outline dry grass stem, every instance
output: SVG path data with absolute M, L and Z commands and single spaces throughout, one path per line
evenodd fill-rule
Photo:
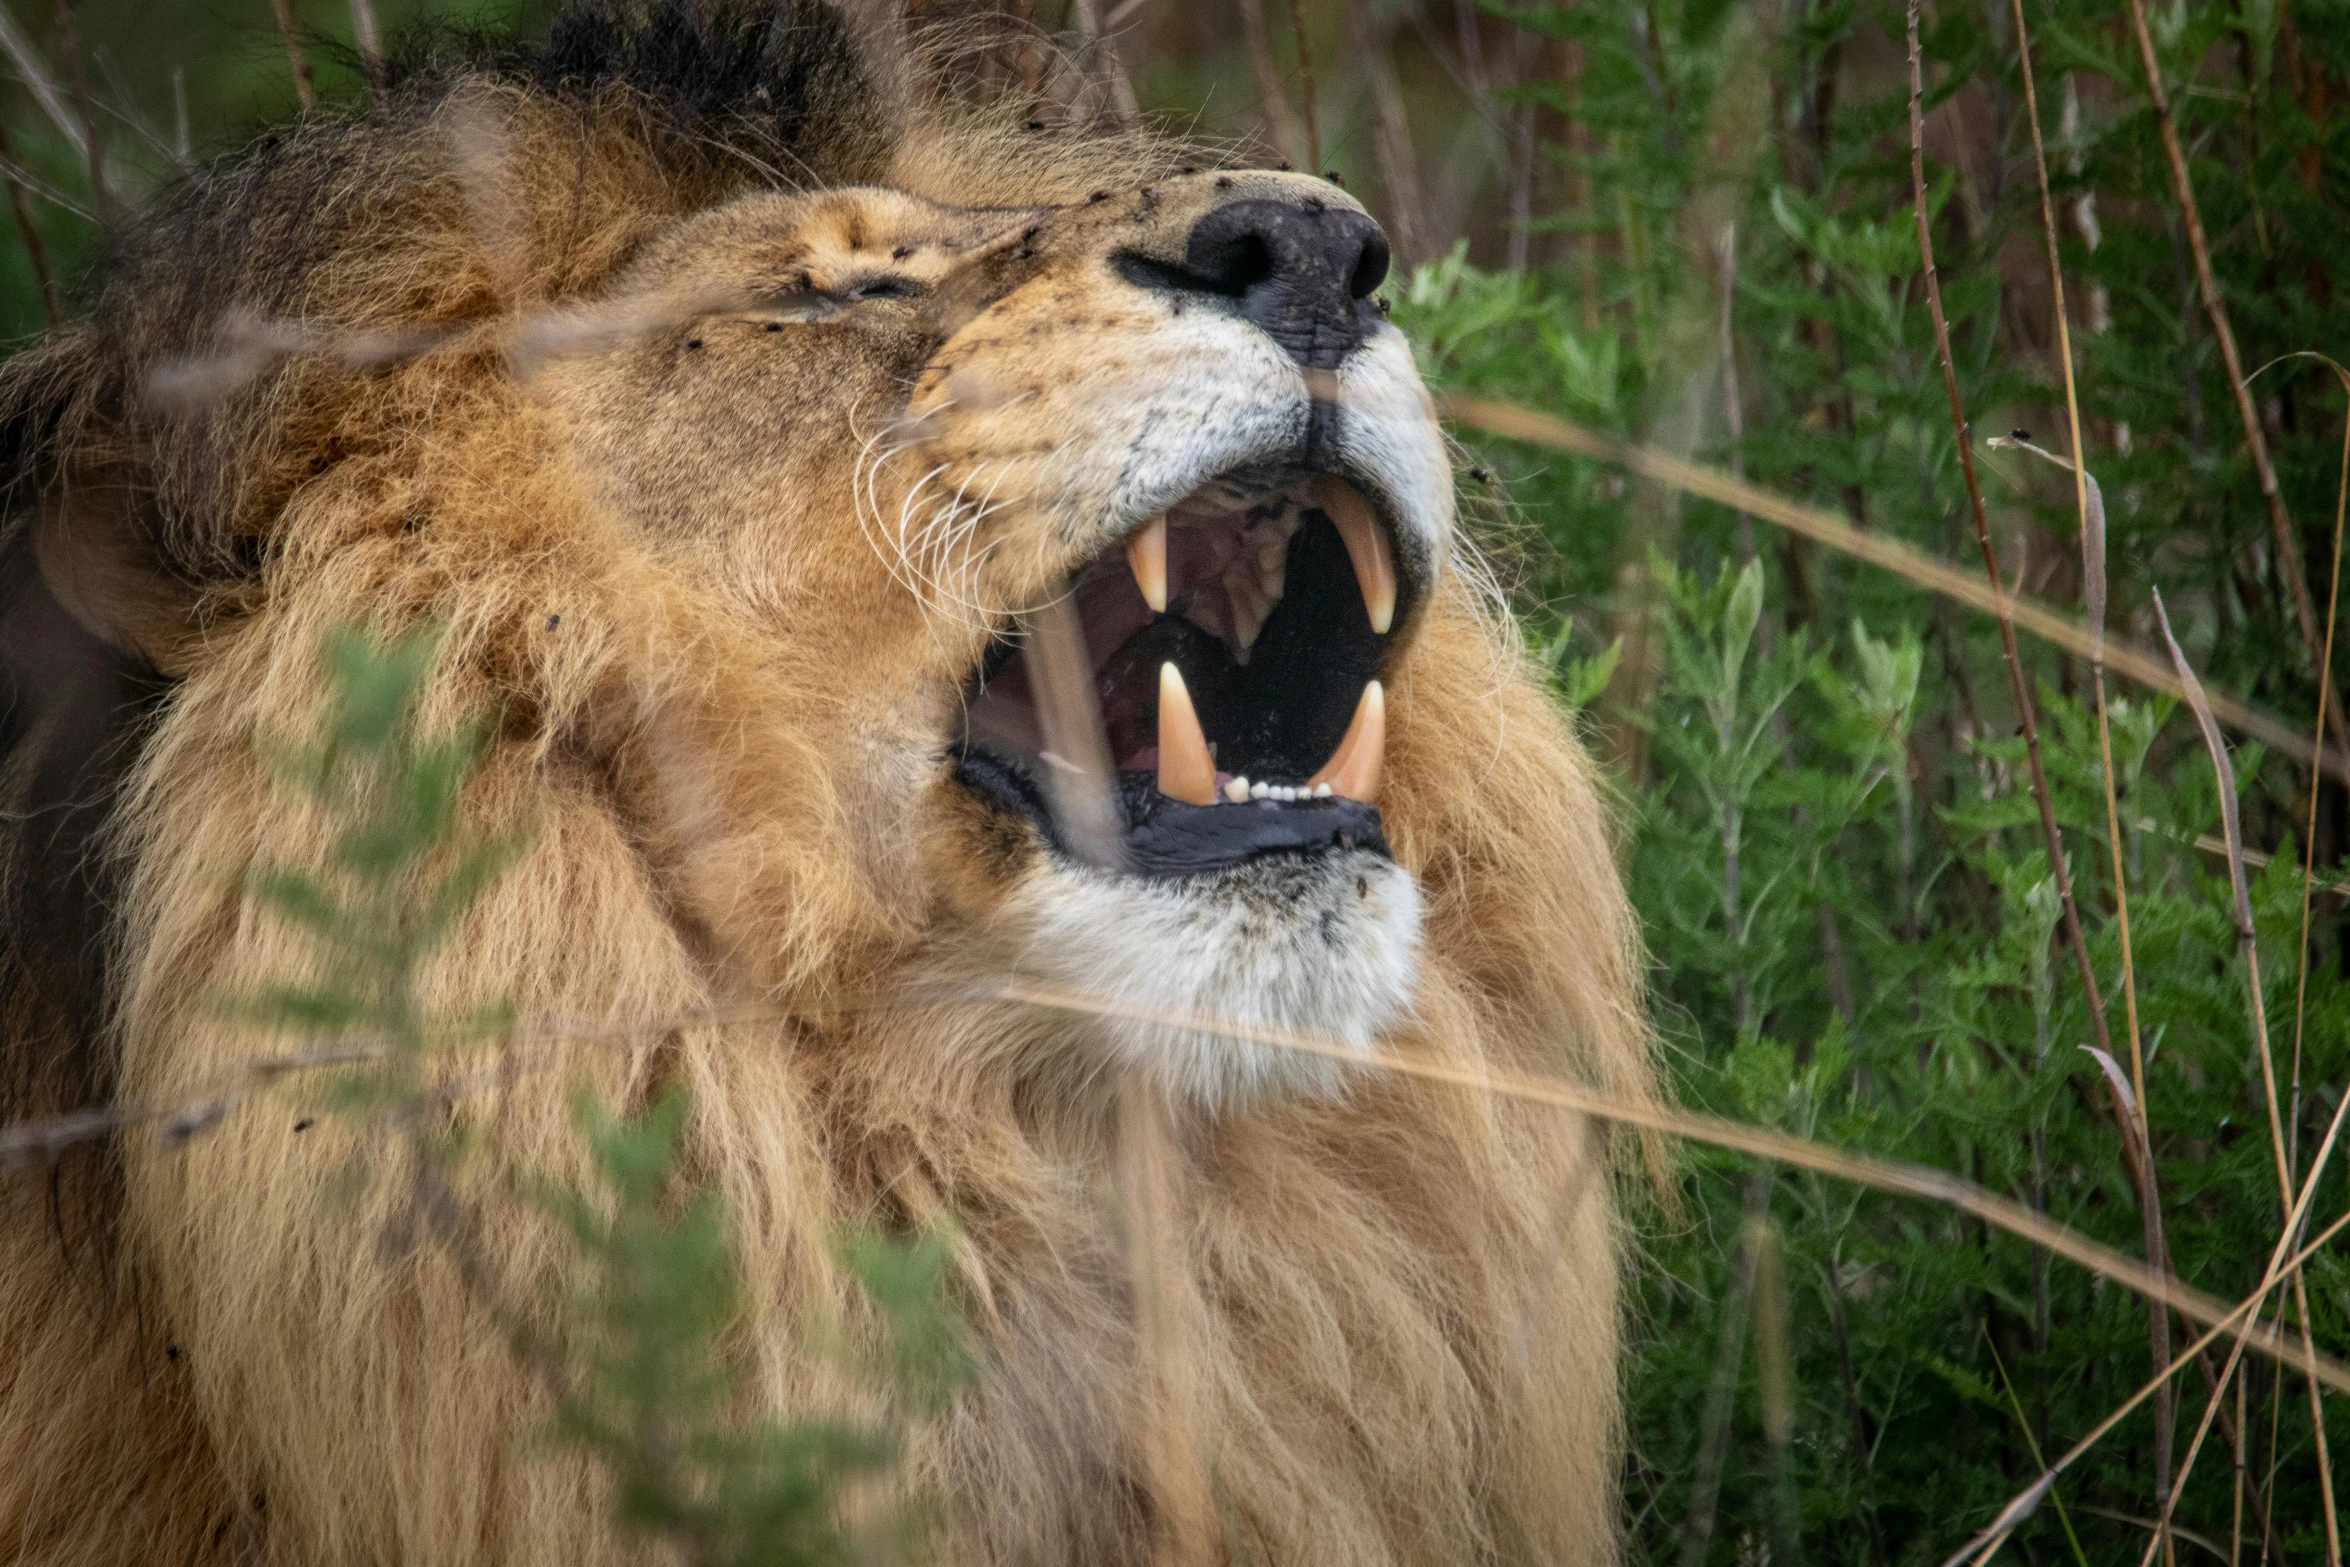
M 2314 864 L 2321 779 L 2313 771 L 2304 836 L 2296 994 L 2292 1055 L 2288 1089 L 2287 1150 L 2289 1164 L 2298 1172 L 2298 1126 L 2309 963 L 2309 931 L 2313 893 L 2315 889 Z M 2327 717 L 2323 696 L 2330 687 L 2330 659 L 2336 630 L 2346 507 L 2350 507 L 2350 370 L 2323 354 L 2305 353 L 2286 356 L 2315 358 L 2333 371 L 2345 390 L 2346 404 L 2336 517 L 2324 635 L 2324 663 L 2320 670 L 2321 698 L 2313 743 L 2322 751 Z
M 376 99 L 376 108 L 382 108 L 388 100 L 383 63 L 383 27 L 376 19 L 376 0 L 350 0 L 350 30 L 360 42 L 360 64 L 367 72 L 367 92 Z
M 1634 1102 L 1565 1081 L 1485 1072 L 1392 1053 L 1367 1059 L 1342 1040 L 1282 1029 L 1248 1026 L 1211 1016 L 1138 1008 L 1120 1001 L 1020 982 L 1008 982 L 988 993 L 1007 1000 L 1097 1016 L 1135 1018 L 1349 1062 L 1381 1071 L 1574 1111 L 1638 1130 L 1695 1140 L 1885 1191 L 1942 1203 L 2046 1248 L 2131 1289 L 2161 1298 L 2182 1315 L 2201 1324 L 2235 1321 L 2236 1309 L 2177 1280 L 2157 1277 L 2140 1262 L 2034 1212 L 2030 1208 L 1949 1172 L 1855 1154 L 1781 1132 L 1651 1103 Z M 2304 1353 L 2284 1340 L 2272 1323 L 2250 1337 L 2274 1358 L 2299 1364 Z M 2320 1354 L 2315 1362 L 2327 1385 L 2350 1391 L 2350 1366 Z
M 1134 1406 L 1136 1446 L 1143 1451 L 1155 1503 L 1153 1567 L 1207 1567 L 1218 1559 L 1218 1521 L 1208 1469 L 1198 1434 L 1198 1366 L 1181 1337 L 1189 1311 L 1175 1295 L 1188 1275 L 1180 1253 L 1190 1226 L 1180 1207 L 1182 1149 L 1165 1100 L 1132 1081 L 1120 1095 L 1115 1165 L 1121 1227 L 1129 1266 L 1143 1395 Z
M 2107 597 L 2106 515 L 2101 491 L 2086 466 L 2078 385 L 2072 350 L 2056 217 L 2037 102 L 2028 28 L 2021 0 L 2011 0 L 2041 209 L 2059 364 L 2064 391 L 2071 461 L 2065 461 L 2022 440 L 2016 443 L 2072 472 L 2083 559 L 2084 618 L 2088 634 L 2115 899 L 2132 1082 L 2140 1104 L 2142 1135 L 2147 1132 L 2144 1122 L 2145 1087 L 2124 859 L 2104 674 Z M 2151 1164 L 2146 1195 L 2150 1224 L 2160 1224 Z M 2161 1254 L 2158 1238 L 2150 1238 L 2151 1255 Z M 2322 751 L 2322 731 L 2316 747 Z
M 33 173 L 12 157 L 0 155 L 0 175 L 12 188 L 35 196 L 92 224 L 103 222 L 97 212 Z
M 2247 995 L 2257 1059 L 2260 1065 L 2275 1167 L 2282 1199 L 2289 1209 L 2292 1199 L 2290 1166 L 2287 1159 L 2273 1059 L 2269 1045 L 2258 963 L 2257 936 L 2250 904 L 2247 873 L 2242 848 L 2239 800 L 2232 762 L 2200 682 L 2174 636 L 2158 589 L 2152 598 L 2160 628 L 2217 776 L 2222 823 L 2239 947 L 2247 969 Z
M 2110 1054 L 2111 1044 L 2102 993 L 2090 960 L 2045 774 L 2030 688 L 2021 664 L 2007 592 L 2003 592 L 1973 458 L 1971 433 L 1959 391 L 1934 256 L 1923 163 L 1922 67 L 1918 28 L 1919 0 L 1911 0 L 1906 12 L 1911 172 L 1914 216 L 1927 303 L 1964 485 L 1986 574 L 1992 587 L 2005 664 L 2025 746 L 2032 794 L 2040 820 L 2049 869 L 2057 885 L 2067 942 L 2073 954 L 2097 1046 Z
M 2058 359 L 2064 391 L 2071 460 L 2061 459 L 2019 437 L 2014 443 L 2071 472 L 2082 549 L 2084 617 L 2090 641 L 2094 705 L 2117 925 L 2137 1156 L 2133 1161 L 2140 1203 L 2143 1243 L 2150 1266 L 2169 1272 L 2158 1174 L 2152 1149 L 2130 927 L 2126 862 L 2120 824 L 2104 665 L 2107 600 L 2106 519 L 2102 496 L 2087 468 L 2057 225 L 2031 59 L 2029 29 L 2021 0 L 2010 0 L 2041 212 Z M 2173 1396 L 2168 1384 L 2157 1393 L 2154 1414 L 2154 1474 L 2157 1509 L 2167 1523 L 2155 1532 L 2168 1550 L 2167 1522 L 2172 1491 Z M 2169 1313 L 2157 1304 L 2149 1310 L 2150 1359 L 2157 1368 L 2170 1360 Z
M 1023 630 L 1045 748 L 1042 754 L 1058 816 L 1068 829 L 1073 851 L 1090 865 L 1116 866 L 1122 857 L 1112 792 L 1115 773 L 1095 691 L 1092 669 L 1074 607 L 1066 597 L 1050 601 L 1023 618 Z
M 2301 1081 L 2308 981 L 2311 967 L 2309 932 L 2314 881 L 2314 860 L 2321 778 L 2313 769 L 2310 780 L 2308 816 L 2304 836 L 2294 1024 L 2288 1095 L 2287 1150 L 2288 1165 L 2298 1176 L 2298 1131 L 2302 1098 Z M 2312 354 L 2332 370 L 2345 391 L 2346 407 L 2320 675 L 2320 700 L 2313 743 L 2322 753 L 2331 692 L 2330 669 L 2336 629 L 2344 545 L 2346 508 L 2350 508 L 2350 371 L 2328 356 Z M 2322 1418 L 2315 1429 L 2320 1448 L 2319 1476 L 2328 1534 L 2329 1563 L 2337 1567 L 2341 1557 L 2338 1499 L 2334 1487 Z M 2243 1431 L 2242 1407 L 2243 1383 L 2238 1381 L 2238 1431 Z
M 2179 205 L 2199 298 L 2218 347 L 2270 521 L 2280 575 L 2284 579 L 2308 657 L 2316 664 L 2324 655 L 2305 565 L 2288 517 L 2260 418 L 2253 402 L 2230 321 L 2212 266 L 2198 204 L 2148 27 L 2143 0 L 2127 0 L 2130 20 L 2174 193 Z M 2338 690 L 2322 682 L 2330 719 L 2336 735 L 2350 737 L 2350 716 L 2346 716 Z
M 5 52 L 19 79 L 53 125 L 81 157 L 89 155 L 85 127 L 70 108 L 44 57 L 36 50 L 9 8 L 0 7 L 0 52 Z
M 1778 1131 L 1613 1095 L 1562 1080 L 1526 1078 L 1393 1054 L 1366 1058 L 1345 1039 L 1242 1023 L 1209 1015 L 1140 1007 L 1115 998 L 1086 995 L 1015 980 L 994 985 L 838 1000 L 816 1014 L 749 1006 L 712 1009 L 677 1018 L 610 1028 L 547 1022 L 511 1029 L 507 1037 L 634 1045 L 647 1036 L 687 1026 L 725 1026 L 793 1019 L 813 1024 L 865 1008 L 919 1004 L 949 1007 L 1009 1002 L 1095 1016 L 1142 1020 L 1344 1062 L 1354 1066 L 1576 1112 L 1643 1132 L 1698 1141 L 1898 1195 L 1941 1203 L 2045 1248 L 2136 1292 L 2159 1297 L 2191 1322 L 2235 1324 L 2239 1310 L 2175 1279 L 2158 1277 L 2136 1260 L 1949 1171 L 1858 1155 Z M 352 1045 L 253 1060 L 213 1097 L 170 1107 L 115 1106 L 0 1130 L 0 1169 L 27 1164 L 126 1126 L 165 1120 L 181 1136 L 215 1123 L 266 1084 L 290 1072 L 362 1063 L 382 1057 L 382 1048 Z M 2246 1331 L 2247 1346 L 2339 1389 L 2350 1392 L 2350 1364 L 2286 1341 L 2272 1322 Z M 525 1069 L 551 1069 L 573 1058 L 550 1049 L 515 1067 L 475 1077 L 474 1086 L 511 1082 Z M 2314 1196 L 2320 1158 L 2304 1188 L 2298 1215 Z M 2341 1228 L 2337 1223 L 2299 1254 L 2305 1256 Z M 2343 1118 L 2339 1111 L 2326 1143 L 2329 1151 Z
M 2278 1248 L 2289 1247 L 2295 1228 L 2293 1174 L 2285 1142 L 2273 1056 L 2268 1033 L 2257 942 L 2242 846 L 2236 783 L 2228 753 L 2198 681 L 2174 637 L 2158 591 L 2153 600 L 2163 636 L 2176 665 L 2217 776 L 2239 946 L 2245 967 L 2249 1015 L 2264 1091 L 2284 1221 Z M 2330 1567 L 2339 1567 L 2340 1551 L 2320 1390 L 2311 1380 L 2310 1393 L 2326 1518 Z M 2220 1408 L 2235 1361 L 2234 1353 L 2212 1392 L 2180 1473 L 2182 1485 Z M 2305 1353 L 2314 1353 L 2305 1279 L 2297 1272 L 2291 1278 Z M 2163 1498 L 2162 1516 L 2166 1524 L 2176 1504 L 2176 1491 Z
M 349 0 L 357 48 L 376 107 L 381 108 L 387 104 L 387 77 L 381 31 L 373 0 Z
M 2266 1282 L 2261 1289 L 2237 1303 L 2222 1319 L 2215 1321 L 2164 1368 L 2112 1411 L 2020 1492 L 2015 1495 L 1987 1525 L 1944 1562 L 1942 1567 L 1964 1567 L 1988 1558 L 2017 1526 L 2029 1518 L 2059 1476 L 2217 1339 L 2254 1314 L 2269 1290 Z M 2284 1271 L 2296 1270 L 2350 1223 L 2350 1212 L 2345 1212 L 2310 1242 L 2286 1259 L 2280 1252 L 2281 1268 L 2272 1263 L 2271 1278 Z
M 2087 658 L 2092 641 L 2078 620 L 2044 605 L 2020 599 L 1882 534 L 1860 531 L 1838 516 L 1758 486 L 1739 483 L 1728 474 L 1543 413 L 1492 400 L 1448 395 L 1439 401 L 1442 417 L 1512 439 L 1613 463 L 1694 496 L 1736 508 L 1853 557 L 1888 570 L 1949 599 L 1988 614 L 2008 613 L 2016 627 Z M 2209 695 L 2215 714 L 2233 728 L 2308 766 L 2317 756 L 2306 736 L 2274 717 L 2223 693 Z M 2103 642 L 2107 667 L 2145 687 L 2183 697 L 2183 689 L 2165 659 L 2135 643 L 2108 637 Z M 2350 756 L 2337 749 L 2327 754 L 2322 765 L 2329 776 L 2350 784 Z

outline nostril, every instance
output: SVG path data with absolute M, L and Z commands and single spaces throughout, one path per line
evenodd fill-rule
M 1244 230 L 1219 237 L 1214 244 L 1193 246 L 1185 261 L 1195 288 L 1235 298 L 1244 298 L 1249 289 L 1272 279 L 1276 269 L 1274 255 L 1262 233 Z
M 1378 227 L 1364 219 L 1366 229 L 1361 247 L 1349 276 L 1349 290 L 1352 298 L 1359 301 L 1368 297 L 1386 277 L 1391 263 L 1390 247 Z
M 1219 296 L 1237 301 L 1242 314 L 1309 367 L 1330 368 L 1362 344 L 1361 306 L 1387 275 L 1391 259 L 1388 241 L 1376 222 L 1358 210 L 1311 196 L 1293 200 L 1259 198 L 1226 203 L 1199 218 L 1188 234 L 1181 264 L 1127 253 L 1114 259 L 1122 273 L 1142 286 Z

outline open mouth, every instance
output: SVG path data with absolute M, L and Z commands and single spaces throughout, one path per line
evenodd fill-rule
M 1065 594 L 992 644 L 970 684 L 956 776 L 969 788 L 1029 818 L 1057 851 L 1139 875 L 1188 876 L 1268 854 L 1363 848 L 1386 852 L 1376 805 L 1385 746 L 1384 692 L 1375 677 L 1392 629 L 1405 610 L 1389 531 L 1364 494 L 1336 474 L 1234 474 L 1210 482 L 1074 573 Z

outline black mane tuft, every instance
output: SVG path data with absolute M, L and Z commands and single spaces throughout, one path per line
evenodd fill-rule
M 871 61 L 841 7 L 823 0 L 582 0 L 559 13 L 541 39 L 526 41 L 495 33 L 424 32 L 407 39 L 386 66 L 395 97 L 437 98 L 450 82 L 483 75 L 585 102 L 612 88 L 625 88 L 653 111 L 680 146 L 731 147 L 824 182 L 871 177 L 886 158 L 893 114 Z

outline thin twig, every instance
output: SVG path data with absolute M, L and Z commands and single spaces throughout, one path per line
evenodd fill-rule
M 1983 563 L 1992 587 L 2006 666 L 2025 744 L 2031 784 L 2051 873 L 2057 884 L 2066 935 L 2075 960 L 2097 1047 L 2112 1053 L 2103 997 L 2087 949 L 2046 779 L 2028 681 L 2021 666 L 2009 596 L 2003 591 L 1973 460 L 1972 439 L 1960 395 L 1932 246 L 1923 164 L 1922 67 L 1918 30 L 1919 0 L 1910 0 L 1906 13 L 1911 168 L 1915 225 L 1921 254 L 1925 291 L 1962 474 Z
M 1511 192 L 1507 263 L 1510 272 L 1523 272 L 1529 264 L 1532 245 L 1536 173 L 1543 155 L 1537 144 L 1537 101 L 1530 97 L 1520 103 L 1515 114 L 1509 161 Z M 1539 46 L 1532 45 L 1527 35 L 1520 33 L 1519 56 L 1540 59 Z M 1517 72 L 1521 88 L 1529 71 L 1523 63 Z
M 1306 172 L 1322 173 L 1322 151 L 1317 112 L 1315 73 L 1302 0 L 1288 0 L 1299 74 L 1306 140 Z
M 96 116 L 80 44 L 73 0 L 57 0 L 55 12 L 59 47 L 65 58 L 67 81 L 76 115 L 83 127 L 82 145 L 94 202 L 99 213 L 111 219 L 117 208 L 106 169 L 103 135 Z
M 1401 86 L 1391 56 L 1392 31 L 1377 28 L 1370 6 L 1350 6 L 1352 38 L 1359 65 L 1369 85 L 1375 116 L 1374 146 L 1387 199 L 1387 217 L 1399 272 L 1406 272 L 1429 253 L 1417 162 Z
M 1274 52 L 1264 10 L 1264 0 L 1237 0 L 1243 32 L 1259 94 L 1259 112 L 1269 142 L 1285 157 L 1310 165 L 1310 155 L 1299 140 L 1300 134 L 1292 118 Z
M 293 0 L 271 0 L 275 17 L 287 54 L 301 114 L 306 118 L 316 113 L 317 103 L 312 74 L 300 41 L 299 26 L 293 7 Z
M 1092 65 L 1100 70 L 1114 107 L 1123 122 L 1131 123 L 1138 117 L 1139 107 L 1131 82 L 1114 45 L 1110 32 L 1101 22 L 1096 0 L 1073 0 L 1073 13 Z
M 2287 1118 L 2287 1155 L 2292 1168 L 2298 1173 L 2298 1130 L 2307 988 L 2310 966 L 2307 958 L 2314 877 L 2315 844 L 2321 778 L 2313 771 L 2304 838 L 2303 888 L 2301 905 L 2292 1063 L 2289 1075 L 2289 1114 Z M 2337 496 L 2337 512 L 2324 639 L 2326 666 L 2321 669 L 2321 700 L 2315 724 L 2316 742 L 2322 748 L 2327 718 L 2322 696 L 2329 683 L 2331 650 L 2334 642 L 2344 539 L 2345 508 L 2350 506 L 2350 371 L 2326 355 L 2306 351 L 2282 357 L 2317 359 L 2334 371 L 2346 394 L 2343 446 Z
M 2324 657 L 2305 565 L 2292 529 L 2268 447 L 2213 268 L 2192 183 L 2149 30 L 2143 0 L 2127 0 L 2130 19 L 2174 193 L 2179 204 L 2199 296 L 2216 341 L 2270 519 L 2280 575 L 2284 576 L 2307 655 L 2315 662 Z M 2329 682 L 2321 682 L 2335 734 L 2350 737 L 2350 715 L 2345 714 L 2340 694 Z
M 6 179 L 12 211 L 34 276 L 40 290 L 49 325 L 53 328 L 62 324 L 64 317 L 63 302 L 24 182 L 18 176 L 19 169 L 7 131 L 4 117 L 0 117 L 0 178 Z
M 1731 1291 L 1721 1308 L 1714 1373 L 1708 1386 L 1689 1512 L 1680 1527 L 1682 1567 L 1705 1567 L 1717 1520 L 1720 1483 L 1731 1444 L 1735 1397 L 1741 1376 L 1753 1305 L 1759 1238 L 1773 1183 L 1766 1171 L 1756 1171 L 1748 1177 L 1745 1190 L 1745 1217 L 1731 1260 Z

